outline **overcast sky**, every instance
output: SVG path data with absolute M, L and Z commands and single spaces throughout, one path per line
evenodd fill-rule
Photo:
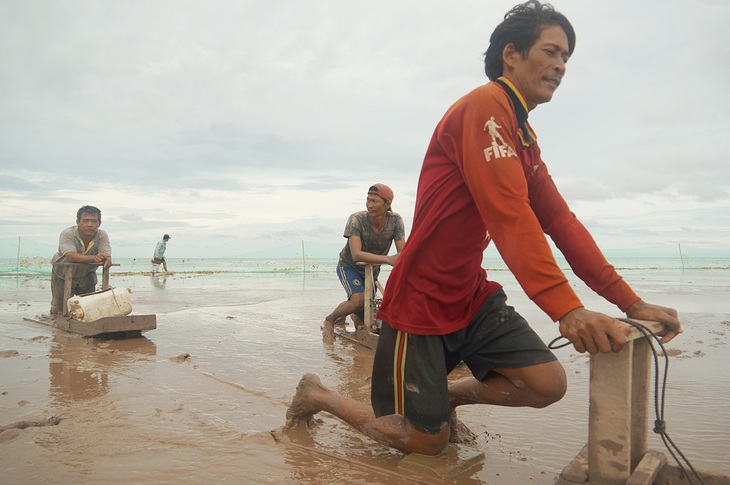
M 343 244 L 342 233 L 348 214 L 364 208 L 366 189 L 374 182 L 388 183 L 395 192 L 394 208 L 410 228 L 420 165 L 433 129 L 447 108 L 462 95 L 486 81 L 482 59 L 491 32 L 516 1 L 355 1 L 338 0 L 72 1 L 0 0 L 0 238 L 20 237 L 56 245 L 61 230 L 75 223 L 76 210 L 85 203 L 99 206 L 117 257 L 148 257 L 164 232 L 172 235 L 167 257 L 226 257 L 307 241 Z M 529 114 L 545 160 L 562 194 L 604 249 L 686 246 L 730 250 L 730 167 L 725 145 L 730 129 L 730 3 L 726 0 L 616 0 L 612 1 L 556 0 L 553 4 L 570 19 L 577 33 L 577 45 L 565 78 L 552 100 Z

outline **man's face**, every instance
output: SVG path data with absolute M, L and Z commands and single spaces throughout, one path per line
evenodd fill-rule
M 559 85 L 566 70 L 566 64 L 569 57 L 567 36 L 562 28 L 558 26 L 552 26 L 544 29 L 536 42 L 529 50 L 524 58 L 516 51 L 509 53 L 504 60 L 504 73 L 515 85 L 524 97 L 529 111 L 539 104 L 550 101 L 553 94 Z
M 77 224 L 79 232 L 82 236 L 89 237 L 93 237 L 97 231 L 100 225 L 99 217 L 96 214 L 82 213 L 81 218 L 77 220 Z
M 383 198 L 376 195 L 368 195 L 366 201 L 366 207 L 368 212 L 370 216 L 379 215 L 384 215 L 387 211 L 387 205 Z

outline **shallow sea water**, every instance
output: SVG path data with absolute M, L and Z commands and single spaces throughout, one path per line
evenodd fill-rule
M 23 319 L 47 312 L 51 285 L 46 277 L 0 277 L 0 387 L 0 426 L 24 420 L 61 416 L 59 425 L 7 430 L 0 434 L 0 460 L 8 483 L 166 483 L 177 479 L 191 483 L 417 483 L 425 480 L 397 467 L 401 455 L 366 438 L 327 414 L 311 432 L 274 437 L 270 432 L 283 426 L 286 409 L 303 372 L 316 372 L 325 384 L 360 401 L 369 401 L 370 350 L 343 340 L 324 346 L 319 329 L 324 316 L 345 296 L 333 271 L 312 273 L 212 274 L 181 273 L 156 277 L 138 274 L 112 275 L 112 286 L 132 288 L 134 314 L 156 314 L 158 328 L 137 339 L 99 340 L 72 335 Z M 686 331 L 667 346 L 671 354 L 665 409 L 668 433 L 696 468 L 730 474 L 730 387 L 728 345 L 730 310 L 726 302 L 730 279 L 729 270 L 636 270 L 623 274 L 646 301 L 678 308 Z M 568 372 L 569 392 L 563 400 L 543 410 L 473 406 L 460 408 L 460 418 L 478 436 L 477 447 L 487 455 L 484 464 L 453 483 L 520 483 L 519 476 L 532 483 L 550 483 L 587 442 L 589 358 L 567 347 L 555 351 Z M 547 343 L 558 335 L 557 327 L 524 295 L 507 271 L 490 275 L 505 285 L 511 303 L 524 315 Z M 576 284 L 576 290 L 589 308 L 619 316 L 615 309 Z M 664 450 L 660 438 L 650 433 L 650 448 Z M 460 369 L 453 378 L 467 376 Z

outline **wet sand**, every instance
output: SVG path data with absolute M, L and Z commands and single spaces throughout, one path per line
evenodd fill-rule
M 282 435 L 274 432 L 284 424 L 286 410 L 301 374 L 315 371 L 326 385 L 362 401 L 368 401 L 372 351 L 338 339 L 332 348 L 322 344 L 319 329 L 323 318 L 344 296 L 333 272 L 310 274 L 219 275 L 176 275 L 165 278 L 136 275 L 112 276 L 112 286 L 132 288 L 134 314 L 157 314 L 158 328 L 137 339 L 99 340 L 69 334 L 23 319 L 47 312 L 50 298 L 49 281 L 41 277 L 1 277 L 0 284 L 0 461 L 3 483 L 167 483 L 180 480 L 190 483 L 424 483 L 423 475 L 397 467 L 402 455 L 364 437 L 324 412 L 313 430 Z M 665 416 L 669 435 L 697 469 L 730 474 L 730 386 L 728 346 L 730 311 L 726 301 L 730 270 L 699 270 L 695 271 L 632 271 L 624 275 L 647 301 L 678 307 L 686 332 L 668 345 L 671 357 Z M 478 435 L 476 447 L 487 455 L 480 466 L 447 482 L 505 484 L 521 483 L 550 484 L 587 441 L 588 388 L 588 358 L 568 347 L 555 351 L 568 372 L 570 390 L 562 401 L 544 410 L 475 406 L 461 408 L 460 419 Z M 522 293 L 506 272 L 492 275 L 506 286 L 511 303 L 523 313 L 547 342 L 557 336 L 557 328 Z M 615 310 L 586 291 L 578 291 L 589 308 L 617 315 Z M 664 451 L 661 441 L 652 433 L 649 447 Z

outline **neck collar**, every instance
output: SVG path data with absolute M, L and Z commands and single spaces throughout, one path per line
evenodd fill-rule
M 526 148 L 536 141 L 537 137 L 527 123 L 528 116 L 528 112 L 525 100 L 521 94 L 513 84 L 505 77 L 499 77 L 496 81 L 504 90 L 511 99 L 515 112 L 518 123 L 518 134 L 522 147 Z

